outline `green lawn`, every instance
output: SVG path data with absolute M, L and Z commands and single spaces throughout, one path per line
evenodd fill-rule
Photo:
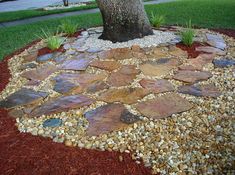
M 42 9 L 24 10 L 8 12 L 0 12 L 0 22 L 5 22 L 17 20 L 30 18 L 39 16 L 43 16 L 53 14 L 55 14 L 69 12 L 83 10 L 97 8 L 97 5 L 95 1 L 91 2 L 89 2 L 91 3 L 85 6 L 69 8 L 68 9 L 52 10 L 46 11 Z M 151 0 L 144 0 L 145 2 L 149 1 L 153 1 Z
M 165 15 L 166 19 L 166 24 L 169 25 L 173 24 L 184 25 L 190 18 L 193 24 L 198 27 L 213 28 L 226 28 L 235 29 L 235 4 L 234 0 L 181 0 L 183 1 L 172 2 L 163 4 L 153 5 L 147 5 L 146 8 L 147 13 L 149 14 L 153 11 L 159 14 Z M 41 28 L 47 28 L 52 31 L 56 31 L 58 26 L 62 20 L 66 19 L 70 19 L 77 22 L 81 28 L 102 25 L 102 20 L 100 14 L 85 14 L 87 15 L 82 15 L 40 22 L 35 23 L 31 24 L 12 27 L 6 28 L 0 28 L 0 60 L 6 55 L 11 53 L 15 50 L 20 48 L 24 46 L 28 43 L 36 39 L 39 34 L 40 36 Z
M 24 10 L 8 12 L 1 12 L 0 15 L 0 22 L 5 22 L 17 20 L 30 18 L 32 17 L 43 16 L 53 14 L 63 13 L 68 12 L 76 11 L 88 9 L 97 8 L 97 4 L 94 2 L 86 6 L 76 7 L 71 8 L 67 9 L 54 10 L 50 10 L 46 11 L 41 9 L 33 10 Z

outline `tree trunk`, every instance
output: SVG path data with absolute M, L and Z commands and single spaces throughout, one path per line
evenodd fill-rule
M 102 15 L 103 21 L 104 30 L 101 36 L 100 35 L 100 39 L 109 40 L 113 42 L 122 42 L 130 40 L 137 38 L 141 38 L 145 36 L 153 34 L 153 32 L 150 23 L 146 14 L 142 0 L 97 0 L 97 3 Z
M 63 0 L 64 6 L 68 6 L 68 0 Z

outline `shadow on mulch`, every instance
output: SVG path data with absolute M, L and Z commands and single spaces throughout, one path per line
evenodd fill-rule
M 151 169 L 144 167 L 143 163 L 139 164 L 136 164 L 129 154 L 124 153 L 114 152 L 81 149 L 73 147 L 67 147 L 63 144 L 53 142 L 51 139 L 32 135 L 27 133 L 20 133 L 15 125 L 15 119 L 9 117 L 6 110 L 0 109 L 0 174 L 9 175 L 34 175 L 36 174 L 40 175 L 44 174 L 59 175 L 107 175 L 151 175 Z M 26 49 L 31 45 L 36 43 L 39 41 L 35 41 L 28 46 L 6 57 L 0 64 L 0 91 L 3 90 L 9 81 L 10 75 L 8 68 L 7 62 L 10 58 Z M 119 161 L 119 156 L 123 156 L 123 161 Z

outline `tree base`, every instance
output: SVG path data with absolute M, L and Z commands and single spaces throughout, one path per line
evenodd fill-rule
M 112 41 L 113 43 L 120 42 L 124 42 L 138 38 L 142 38 L 149 35 L 153 35 L 153 31 L 151 30 L 145 30 L 147 31 L 139 32 L 134 31 L 132 32 L 128 32 L 130 31 L 120 33 L 118 32 L 113 31 L 109 32 L 105 32 L 105 30 L 101 35 L 100 37 L 99 35 L 99 39 L 108 40 Z

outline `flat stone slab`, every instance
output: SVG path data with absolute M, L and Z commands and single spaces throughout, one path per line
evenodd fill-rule
M 212 54 L 201 54 L 197 57 L 192 59 L 188 59 L 187 62 L 188 64 L 193 66 L 193 68 L 194 66 L 196 70 L 202 70 L 204 66 L 210 63 L 212 63 L 213 59 L 214 59 L 214 55 Z
M 68 93 L 74 89 L 76 86 L 77 88 L 77 85 L 71 82 L 64 80 L 57 80 L 55 84 L 53 90 L 59 93 L 64 94 Z
M 22 64 L 24 65 L 20 66 L 20 70 L 21 70 L 30 69 L 28 68 L 32 69 L 37 67 L 38 66 L 34 63 L 25 63 L 27 64 Z
M 121 119 L 123 113 L 124 115 L 126 110 L 123 104 L 109 104 L 108 105 L 102 106 L 94 110 L 85 113 L 85 116 L 89 123 L 89 125 L 86 132 L 87 132 L 87 135 L 91 136 L 103 134 L 106 134 L 112 131 L 123 129 L 123 128 L 128 126 L 127 124 L 122 122 Z
M 50 53 L 37 57 L 36 61 L 40 63 L 41 63 L 51 60 L 53 56 L 53 53 Z
M 156 61 L 148 61 L 144 63 L 144 64 L 140 66 L 140 68 L 144 75 L 151 76 L 160 76 L 168 74 L 170 70 L 171 70 L 179 65 L 179 61 L 177 59 L 167 58 L 162 58 Z
M 86 90 L 94 92 L 103 89 L 101 88 L 105 88 L 109 87 L 101 83 L 97 83 L 107 78 L 105 74 L 98 74 L 80 73 L 62 73 L 60 74 L 54 78 L 55 83 L 54 88 L 54 90 L 60 93 L 65 94 L 63 93 L 68 93 L 72 91 L 79 93 L 86 91 Z
M 47 119 L 47 120 L 43 122 L 43 127 L 46 127 L 44 128 L 49 127 L 58 127 L 62 125 L 62 120 L 57 118 L 53 118 L 51 119 Z
M 123 88 L 121 89 L 110 89 L 100 94 L 98 98 L 99 100 L 104 101 L 108 103 L 119 102 L 126 104 L 131 104 L 135 103 L 139 100 L 146 96 L 146 95 L 150 93 L 148 90 L 141 88 Z
M 153 118 L 155 119 L 159 119 L 171 116 L 173 114 L 175 114 L 190 110 L 193 106 L 186 100 L 178 95 L 174 93 L 169 94 L 163 95 L 154 99 L 148 100 L 144 102 L 142 102 L 136 105 L 136 109 L 142 114 L 147 117 Z
M 38 51 L 36 51 L 31 53 L 30 53 L 23 57 L 23 62 L 21 63 L 28 63 L 29 62 L 36 61 L 37 55 L 38 55 Z
M 222 36 L 218 34 L 214 35 L 216 34 L 206 34 L 207 42 L 208 44 L 219 49 L 224 50 L 226 48 L 226 44 Z
M 70 96 L 62 96 L 57 98 L 51 99 L 52 100 L 46 102 L 40 106 L 35 108 L 30 115 L 31 116 L 38 117 L 42 115 L 47 115 L 55 113 L 57 113 L 70 110 L 73 109 L 80 108 L 84 106 L 88 106 L 94 102 L 95 100 L 83 95 L 72 95 Z
M 122 86 L 126 86 L 132 83 L 133 81 L 140 72 L 140 70 L 136 69 L 136 66 L 132 65 L 125 65 L 121 67 L 121 69 L 116 72 L 112 72 L 110 76 L 107 80 L 108 84 L 111 86 L 118 87 Z
M 100 52 L 98 55 L 99 58 L 102 59 L 112 59 L 119 60 L 128 59 L 132 58 L 132 52 L 130 48 L 114 48 L 116 49 L 112 49 Z
M 221 92 L 212 84 L 207 84 L 209 85 L 204 85 L 194 86 L 196 85 L 188 86 L 183 86 L 179 87 L 178 92 L 180 93 L 187 94 L 195 96 L 210 97 L 211 97 L 215 98 L 220 96 L 221 94 Z
M 35 103 L 45 98 L 48 94 L 45 92 L 38 92 L 31 89 L 22 88 L 22 89 L 12 94 L 5 99 L 6 100 L 0 101 L 0 107 L 5 108 L 11 108 L 15 107 L 22 106 L 30 104 Z
M 214 66 L 220 68 L 229 67 L 230 66 L 234 66 L 235 64 L 235 60 L 229 59 L 215 59 L 213 62 Z
M 168 81 L 163 79 L 155 80 L 147 79 L 143 79 L 140 81 L 140 85 L 144 88 L 149 90 L 150 92 L 158 94 L 158 93 L 162 93 L 167 92 L 174 91 L 174 86 Z
M 41 81 L 46 79 L 46 78 L 52 74 L 57 71 L 57 67 L 55 65 L 49 64 L 45 64 L 47 65 L 44 65 L 33 70 L 27 71 L 22 74 L 21 75 L 21 76 L 34 82 L 37 83 Z
M 188 83 L 195 83 L 201 81 L 206 80 L 212 77 L 212 74 L 210 72 L 204 71 L 196 72 L 196 71 L 180 70 L 182 71 L 178 71 L 173 77 L 173 79 L 180 81 L 182 81 Z
M 171 45 L 169 48 L 169 54 L 176 57 L 186 57 L 184 58 L 188 57 L 188 56 L 187 52 L 182 50 L 182 49 L 179 48 L 174 45 Z
M 83 56 L 80 56 L 66 60 L 64 61 L 60 67 L 60 69 L 67 70 L 71 70 L 82 71 L 86 70 L 86 69 L 92 60 L 94 58 L 88 57 L 85 56 L 85 55 L 81 55 Z
M 222 56 L 226 55 L 226 52 L 214 47 L 206 46 L 200 46 L 202 47 L 197 47 L 196 50 L 197 51 L 201 52 L 214 54 Z
M 110 86 L 104 82 L 102 81 L 97 81 L 93 83 L 92 83 L 86 87 L 86 92 L 89 93 L 95 93 L 102 90 L 109 89 Z
M 116 70 L 117 69 L 121 67 L 121 64 L 119 62 L 115 61 L 104 61 L 94 60 L 96 61 L 92 61 L 90 64 L 90 66 L 105 70 L 110 71 Z

